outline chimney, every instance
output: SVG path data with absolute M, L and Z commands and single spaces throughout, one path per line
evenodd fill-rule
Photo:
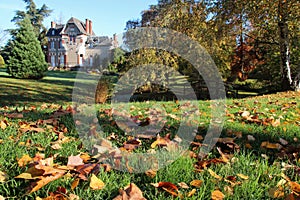
M 55 28 L 56 27 L 56 23 L 53 21 L 51 21 L 51 28 Z
M 92 26 L 92 22 L 93 21 L 89 20 L 89 31 L 92 36 L 93 33 Z
M 90 24 L 88 19 L 86 19 L 86 31 L 88 35 L 90 33 L 89 29 L 90 31 Z

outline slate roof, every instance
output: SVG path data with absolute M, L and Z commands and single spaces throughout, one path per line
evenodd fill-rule
M 50 28 L 47 33 L 46 36 L 60 36 L 60 35 L 65 34 L 65 30 L 67 26 L 67 24 L 76 24 L 74 25 L 79 29 L 80 33 L 78 34 L 85 34 L 89 35 L 86 31 L 86 24 L 83 22 L 77 19 L 78 18 L 71 17 L 65 25 L 56 25 L 56 27 L 54 28 Z M 54 35 L 52 33 L 52 32 L 54 29 L 55 33 Z M 92 35 L 95 35 L 94 31 Z

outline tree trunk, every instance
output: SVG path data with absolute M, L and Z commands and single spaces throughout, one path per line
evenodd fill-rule
M 286 91 L 292 89 L 292 84 L 293 84 L 291 72 L 290 62 L 290 58 L 289 37 L 289 31 L 287 21 L 288 13 L 287 4 L 285 0 L 279 0 L 278 9 L 278 18 L 279 38 L 280 52 L 281 64 L 280 62 L 281 70 L 281 86 L 283 91 Z

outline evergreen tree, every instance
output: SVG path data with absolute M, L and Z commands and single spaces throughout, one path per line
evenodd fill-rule
M 11 51 L 9 57 L 7 61 L 7 72 L 14 77 L 18 78 L 22 78 L 39 79 L 43 77 L 47 69 L 47 64 L 44 59 L 44 55 L 41 48 L 40 44 L 34 31 L 34 28 L 30 22 L 30 18 L 26 17 L 24 19 L 16 24 L 20 27 L 16 31 L 16 35 L 12 37 L 11 44 Z

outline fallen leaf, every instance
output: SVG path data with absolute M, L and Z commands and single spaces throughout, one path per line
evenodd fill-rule
M 134 183 L 130 183 L 129 185 L 124 188 L 124 190 L 120 190 L 119 192 L 120 194 L 112 200 L 145 200 L 147 199 L 143 197 L 143 193 L 142 192 Z
M 275 149 L 279 150 L 282 149 L 282 145 L 281 145 L 278 143 L 272 143 L 265 141 L 266 142 L 262 142 L 260 147 L 263 148 L 271 149 Z
M 33 183 L 29 188 L 29 193 L 35 192 L 36 191 L 43 187 L 49 183 L 56 180 L 60 178 L 64 175 L 64 172 L 60 172 L 62 173 L 57 173 L 50 176 L 46 176 L 46 177 L 44 176 L 40 177 L 40 181 L 39 179 L 38 181 Z
M 210 175 L 219 180 L 222 180 L 222 177 L 218 175 L 213 171 L 210 169 L 208 169 L 208 171 L 210 174 Z
M 245 180 L 248 180 L 249 178 L 249 177 L 243 174 L 237 174 L 237 176 Z
M 234 193 L 234 188 L 229 186 L 225 186 L 224 189 L 225 193 L 229 196 L 232 196 Z
M 215 158 L 207 160 L 199 160 L 196 164 L 195 166 L 197 170 L 201 171 L 201 170 L 205 169 L 213 164 L 226 163 L 223 159 Z
M 195 188 L 191 190 L 187 195 L 187 197 L 191 197 L 192 196 L 196 193 L 196 189 Z
M 225 196 L 220 190 L 216 190 L 212 192 L 212 197 L 211 195 L 212 200 L 223 200 Z
M 247 135 L 247 139 L 250 143 L 251 142 L 255 141 L 255 138 L 251 135 Z
M 52 149 L 57 150 L 61 149 L 63 147 L 59 144 L 53 144 L 51 147 Z
M 74 190 L 78 185 L 80 181 L 80 178 L 76 178 L 72 183 L 71 185 L 71 189 Z
M 94 190 L 99 190 L 103 189 L 105 185 L 103 181 L 98 178 L 97 177 L 96 175 L 92 174 L 90 181 L 90 185 L 89 186 Z
M 281 144 L 285 146 L 288 145 L 288 142 L 285 140 L 281 138 L 280 137 L 279 141 Z
M 148 177 L 153 178 L 156 176 L 157 171 L 155 170 L 149 169 L 151 170 L 147 170 L 145 173 Z
M 74 194 L 70 194 L 68 200 L 80 200 L 80 197 Z
M 150 184 L 157 188 L 165 188 L 169 190 L 178 191 L 178 190 L 177 186 L 172 183 L 168 182 L 161 182 L 157 183 L 152 183 Z
M 7 181 L 9 177 L 8 176 L 5 172 L 0 171 L 0 183 L 3 183 Z
M 199 187 L 198 188 L 202 185 L 203 181 L 201 180 L 194 180 L 190 182 L 190 185 L 195 187 Z
M 285 193 L 284 195 L 284 190 L 282 186 L 278 186 L 280 187 L 275 187 L 270 189 L 268 192 L 269 196 L 272 198 L 280 198 L 284 197 Z
M 68 161 L 67 166 L 74 166 L 72 167 L 84 165 L 83 160 L 80 156 L 81 155 L 76 155 L 78 156 L 70 156 L 68 157 Z
M 295 193 L 300 193 L 300 184 L 296 183 L 298 182 L 289 181 L 289 185 L 292 191 L 297 192 Z
M 178 183 L 179 186 L 184 189 L 188 189 L 189 187 L 186 183 L 182 182 Z
M 30 156 L 26 154 L 27 155 L 23 155 L 22 158 L 19 159 L 18 162 L 19 167 L 24 167 L 25 166 L 32 161 L 34 160 L 30 157 Z
M 10 114 L 5 113 L 4 116 L 6 116 L 8 118 L 19 119 L 23 118 L 23 114 L 21 113 L 8 113 Z
M 1 129 L 3 129 L 3 130 L 7 128 L 8 124 L 9 123 L 5 120 L 2 121 L 1 119 L 0 124 Z

